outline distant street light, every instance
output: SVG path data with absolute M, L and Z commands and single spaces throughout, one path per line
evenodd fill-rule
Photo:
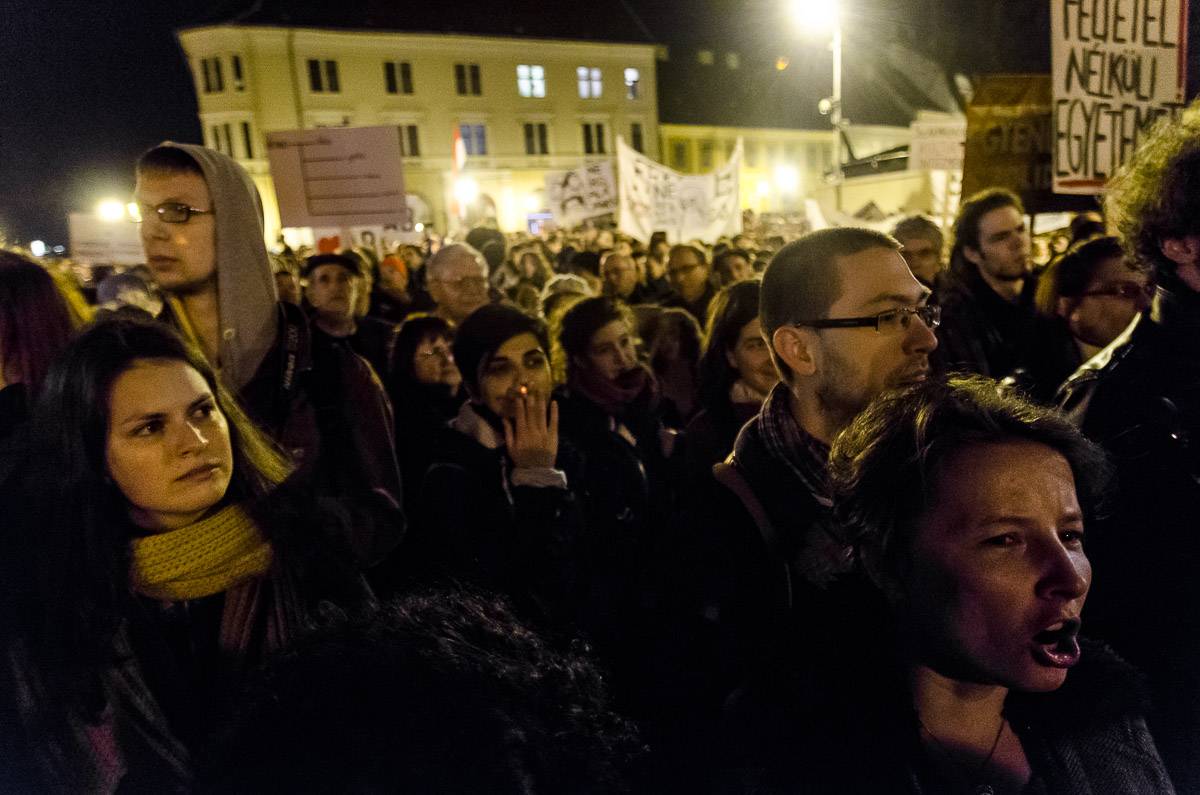
M 842 34 L 836 3 L 832 0 L 789 0 L 792 17 L 801 28 L 814 33 L 832 33 L 832 39 L 829 46 L 832 54 L 833 66 L 831 96 L 820 101 L 818 108 L 821 113 L 829 117 L 834 130 L 832 149 L 833 175 L 836 191 L 836 208 L 840 211 L 842 207 L 842 184 L 843 178 L 841 149 L 843 129 L 847 122 L 842 115 Z
M 120 220 L 125 217 L 127 210 L 126 206 L 120 202 L 115 200 L 107 200 L 100 203 L 97 208 L 97 213 L 100 218 L 107 221 L 113 221 Z
M 471 203 L 478 196 L 478 183 L 473 179 L 468 177 L 464 177 L 457 180 L 454 187 L 454 194 L 462 206 Z
M 796 168 L 786 165 L 780 165 L 775 168 L 774 175 L 775 182 L 780 191 L 784 193 L 792 193 L 796 191 L 799 186 L 799 174 Z

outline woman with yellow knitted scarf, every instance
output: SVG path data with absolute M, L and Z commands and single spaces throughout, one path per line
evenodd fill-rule
M 35 418 L 37 502 L 45 504 L 37 525 L 37 594 L 20 678 L 28 684 L 28 733 L 45 787 L 75 792 L 112 793 L 118 788 L 169 793 L 190 790 L 192 760 L 236 701 L 242 684 L 268 654 L 290 642 L 322 600 L 352 608 L 370 595 L 335 540 L 334 513 L 322 511 L 286 483 L 290 465 L 232 401 L 201 354 L 164 325 L 116 319 L 96 325 L 74 342 L 51 370 Z

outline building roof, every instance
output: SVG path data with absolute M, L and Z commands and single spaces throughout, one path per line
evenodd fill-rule
M 654 43 L 651 34 L 623 0 L 592 0 L 571 4 L 568 11 L 560 0 L 477 0 L 442 3 L 399 3 L 394 0 L 360 0 L 356 2 L 329 2 L 325 0 L 230 0 L 205 23 L 346 30 L 472 35 L 645 44 Z

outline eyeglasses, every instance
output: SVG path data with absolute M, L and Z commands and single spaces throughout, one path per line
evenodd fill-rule
M 825 328 L 847 328 L 874 327 L 878 333 L 892 333 L 906 331 L 911 327 L 913 317 L 918 317 L 931 331 L 940 325 L 940 306 L 928 305 L 913 309 L 897 309 L 885 311 L 873 316 L 848 318 L 821 319 L 806 321 L 799 321 L 789 324 L 796 327 Z
M 131 215 L 131 220 L 135 223 L 140 223 L 152 213 L 157 214 L 160 221 L 165 223 L 178 224 L 187 223 L 192 215 L 213 214 L 213 209 L 205 210 L 192 207 L 184 203 L 174 202 L 164 202 L 152 207 L 147 207 L 139 204 L 135 205 L 137 212 Z
M 456 279 L 437 279 L 433 280 L 448 285 L 460 290 L 465 287 L 477 288 L 486 286 L 487 282 L 486 278 L 482 276 L 464 276 Z
M 1103 288 L 1082 293 L 1080 297 L 1098 297 L 1105 296 L 1118 298 L 1124 300 L 1141 300 L 1150 295 L 1150 289 L 1145 286 L 1131 282 L 1123 282 Z

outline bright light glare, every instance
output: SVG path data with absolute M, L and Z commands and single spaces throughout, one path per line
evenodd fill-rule
M 476 181 L 468 177 L 458 179 L 455 185 L 454 192 L 458 200 L 464 204 L 472 201 L 478 196 L 478 186 Z
M 528 212 L 536 212 L 539 208 L 539 201 L 537 197 L 531 194 L 525 198 L 525 207 Z
M 97 212 L 100 218 L 104 220 L 113 221 L 122 219 L 126 214 L 127 210 L 125 205 L 118 201 L 114 200 L 107 200 L 100 203 L 97 208 Z
M 41 240 L 33 240 L 30 244 L 30 252 L 37 257 L 41 257 L 45 255 L 47 251 L 47 245 Z
M 765 196 L 769 194 L 770 190 L 770 184 L 766 181 L 758 181 L 756 187 L 756 191 L 759 196 Z
M 420 232 L 424 231 L 424 224 L 422 223 L 419 223 L 415 224 L 414 229 L 416 232 Z
M 796 24 L 803 29 L 812 32 L 821 32 L 832 31 L 838 23 L 836 2 L 832 0 L 789 0 L 791 15 Z
M 799 185 L 799 175 L 796 169 L 791 166 L 781 165 L 775 168 L 774 176 L 776 184 L 781 191 L 788 192 L 795 191 Z
M 125 207 L 128 214 L 132 219 L 140 219 L 140 211 L 137 204 L 134 202 L 129 202 Z

